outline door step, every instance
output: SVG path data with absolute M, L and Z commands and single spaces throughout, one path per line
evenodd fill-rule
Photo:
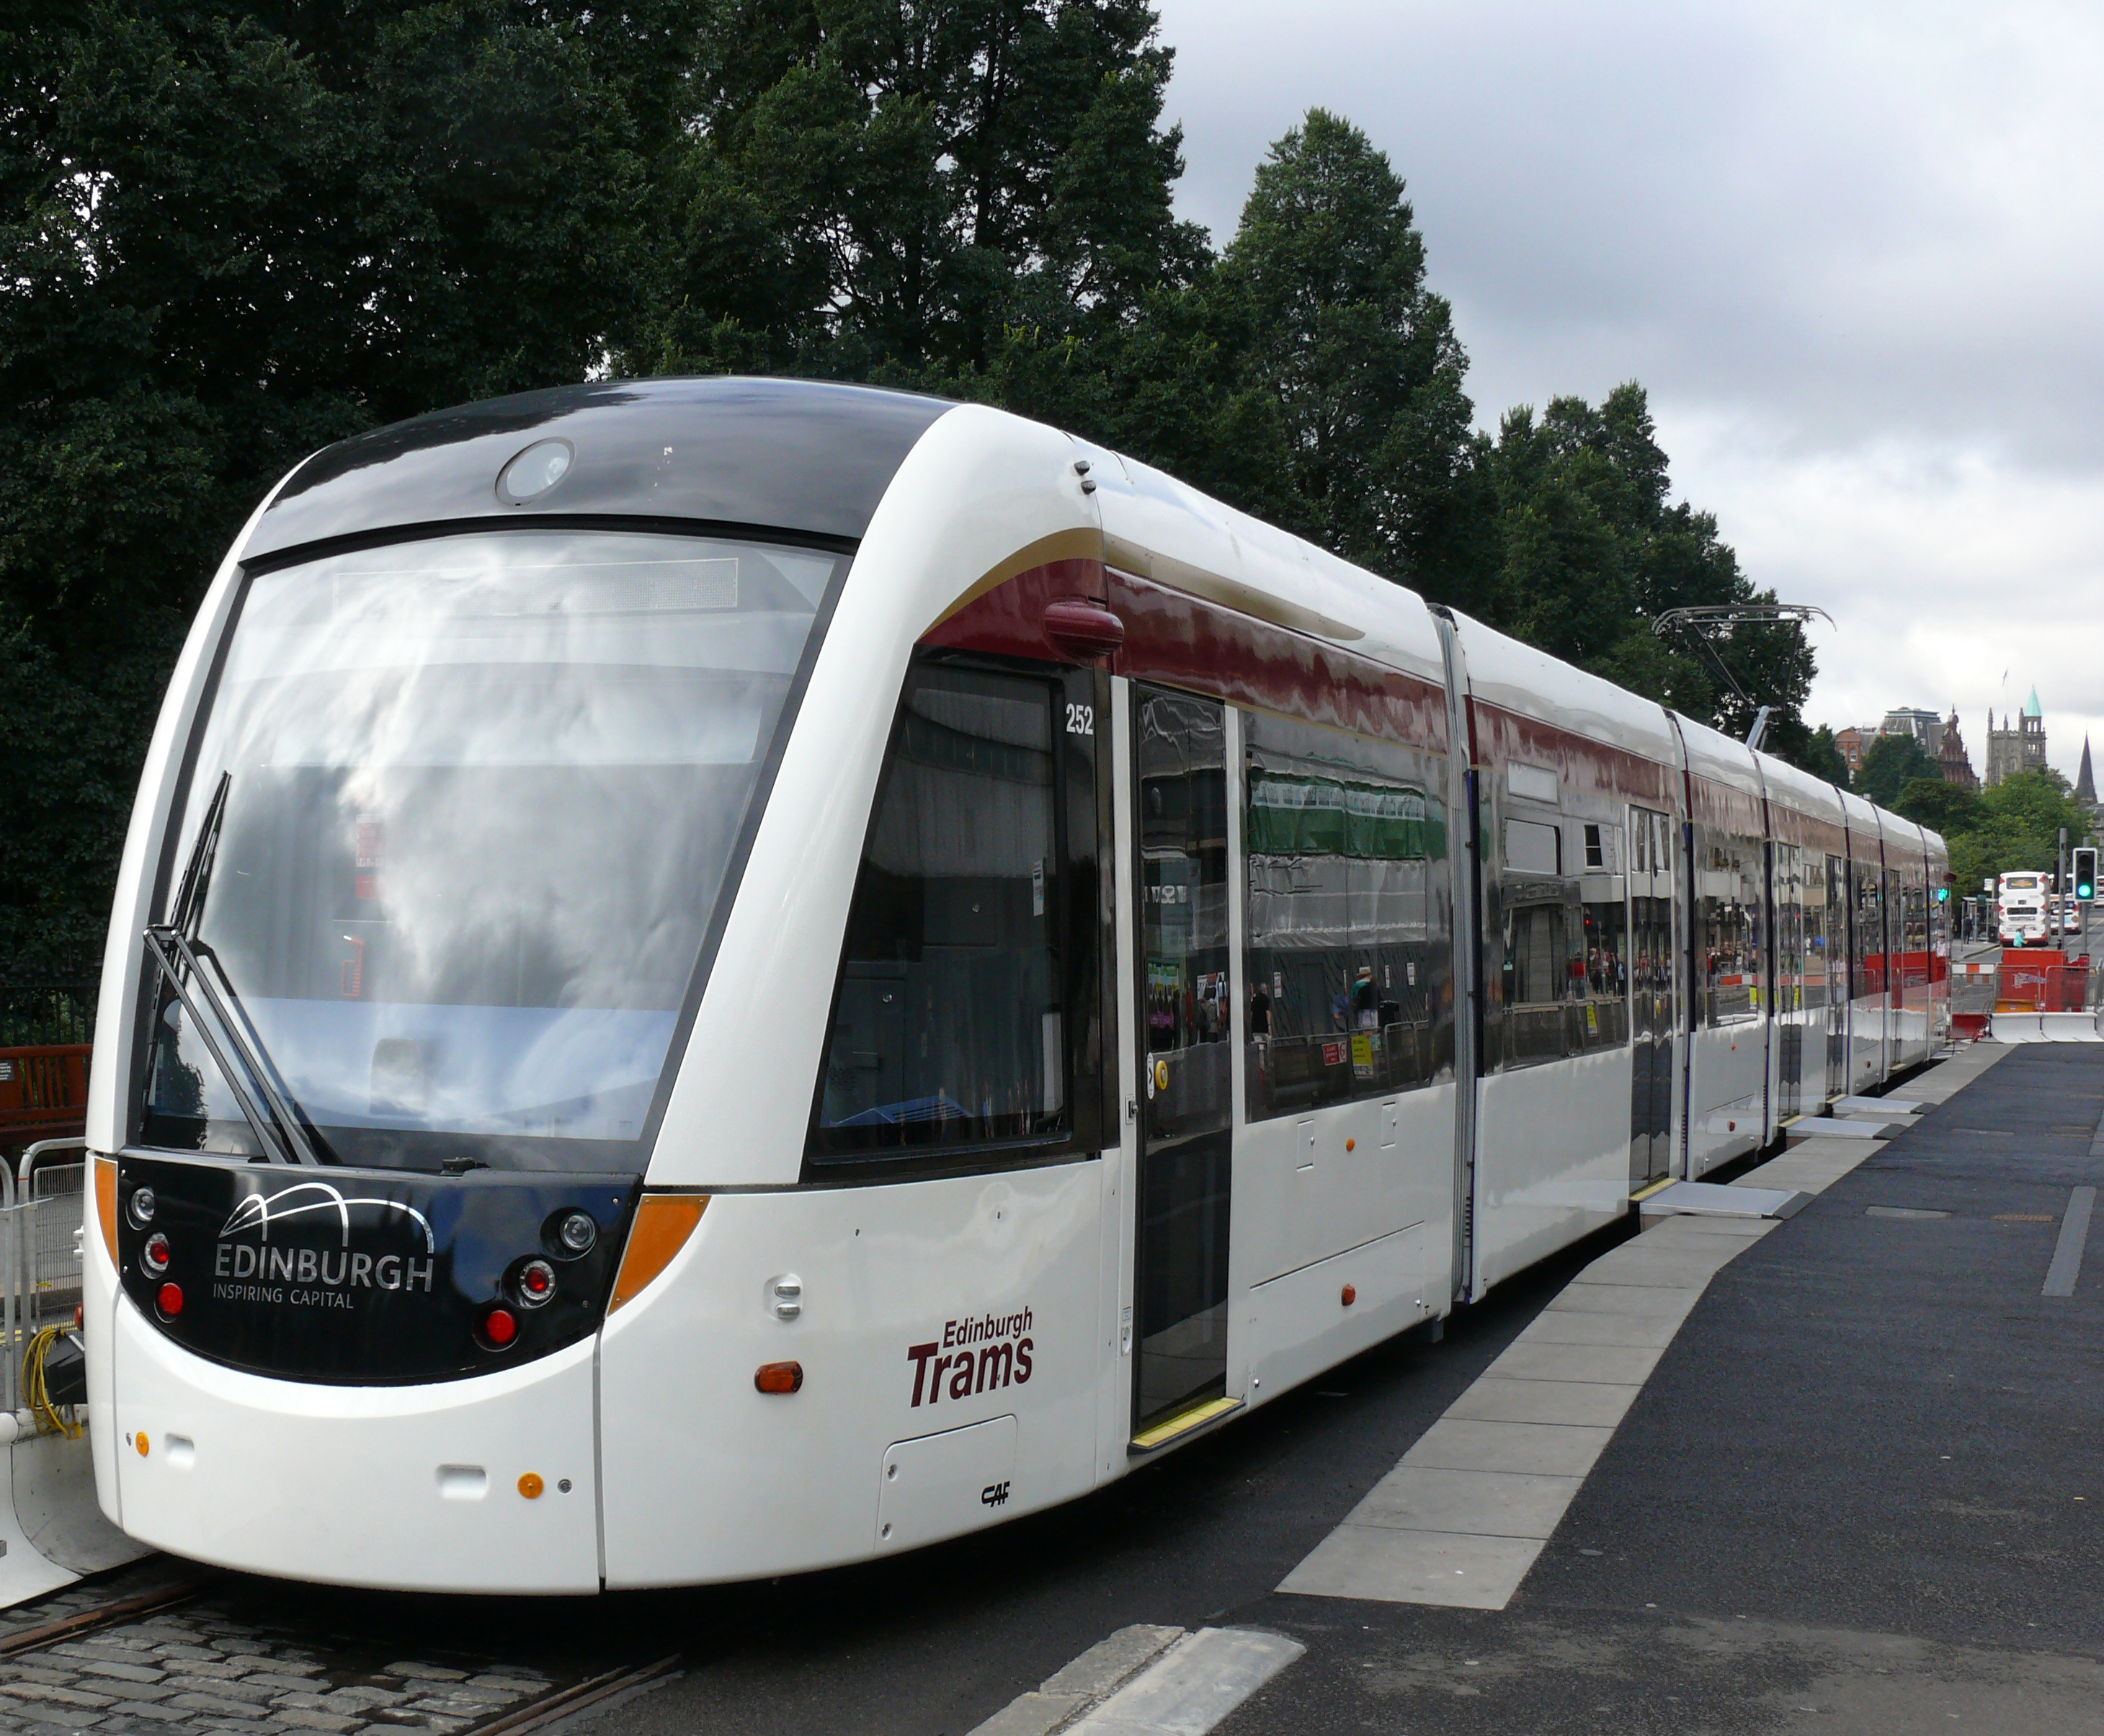
M 1136 1456 L 1151 1453 L 1239 1408 L 1243 1400 L 1225 1396 L 1205 1400 L 1174 1415 L 1132 1438 L 1128 1453 Z

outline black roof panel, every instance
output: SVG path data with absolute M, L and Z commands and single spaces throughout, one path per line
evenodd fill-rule
M 927 427 L 952 406 L 943 400 L 891 390 L 800 380 L 711 377 L 619 381 L 546 390 L 439 411 L 360 435 L 317 453 L 289 480 L 255 530 L 246 551 L 250 559 L 347 534 L 444 521 L 586 514 L 699 520 L 858 541 L 900 463 Z M 569 471 L 544 494 L 524 504 L 506 504 L 496 492 L 497 473 L 523 448 L 553 435 L 569 440 L 576 454 Z

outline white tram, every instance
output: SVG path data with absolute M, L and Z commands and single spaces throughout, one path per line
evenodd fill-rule
M 1924 1060 L 1948 1013 L 1941 839 L 1108 453 L 994 410 L 821 384 L 717 379 L 595 384 L 444 412 L 343 443 L 301 465 L 255 513 L 211 587 L 170 688 L 127 838 L 107 955 L 87 1134 L 95 1158 L 86 1305 L 99 1497 L 125 1532 L 185 1556 L 266 1573 L 380 1586 L 552 1593 L 739 1579 L 884 1555 L 1074 1497 L 1614 1221 L 1654 1177 L 1697 1176 L 1772 1142 L 1783 1118 Z

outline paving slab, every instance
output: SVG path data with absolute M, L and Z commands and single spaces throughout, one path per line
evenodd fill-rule
M 1576 1475 L 1557 1476 L 1404 1464 L 1386 1475 L 1348 1515 L 1347 1523 L 1405 1529 L 1545 1539 L 1551 1534 L 1582 1480 Z
M 1494 1375 L 1478 1379 L 1446 1412 L 1449 1418 L 1610 1427 L 1620 1422 L 1640 1389 L 1632 1385 L 1553 1379 L 1499 1377 Z
M 1644 1349 L 1661 1349 L 1669 1343 L 1680 1324 L 1678 1318 L 1654 1314 L 1589 1312 L 1553 1308 L 1543 1312 L 1515 1339 L 1515 1344 L 1553 1344 L 1563 1346 L 1606 1346 Z
M 1414 1531 L 1348 1523 L 1337 1528 L 1279 1586 L 1282 1593 L 1475 1609 L 1503 1609 L 1544 1547 L 1540 1540 Z
M 1610 1428 L 1553 1426 L 1446 1418 L 1436 1422 L 1404 1455 L 1403 1464 L 1549 1475 L 1583 1476 L 1613 1433 Z
M 1512 1380 L 1577 1381 L 1593 1383 L 1640 1386 L 1655 1368 L 1662 1354 L 1661 1350 L 1602 1344 L 1575 1345 L 1544 1341 L 1522 1337 L 1491 1363 L 1484 1377 Z

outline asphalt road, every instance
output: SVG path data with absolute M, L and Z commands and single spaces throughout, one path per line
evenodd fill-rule
M 1883 1736 L 1935 1729 L 2047 1736 L 2104 1729 L 2104 1246 L 2093 1248 L 2074 1296 L 2040 1295 L 2071 1188 L 2104 1184 L 2104 1048 L 2067 1045 L 2020 1049 L 1727 1267 L 1698 1304 L 1511 1605 L 1491 1615 L 1271 1596 L 1235 1613 L 1307 1642 L 1308 1656 L 1222 1727 L 1223 1735 L 1372 1729 L 1391 1732 L 1812 1732 Z

